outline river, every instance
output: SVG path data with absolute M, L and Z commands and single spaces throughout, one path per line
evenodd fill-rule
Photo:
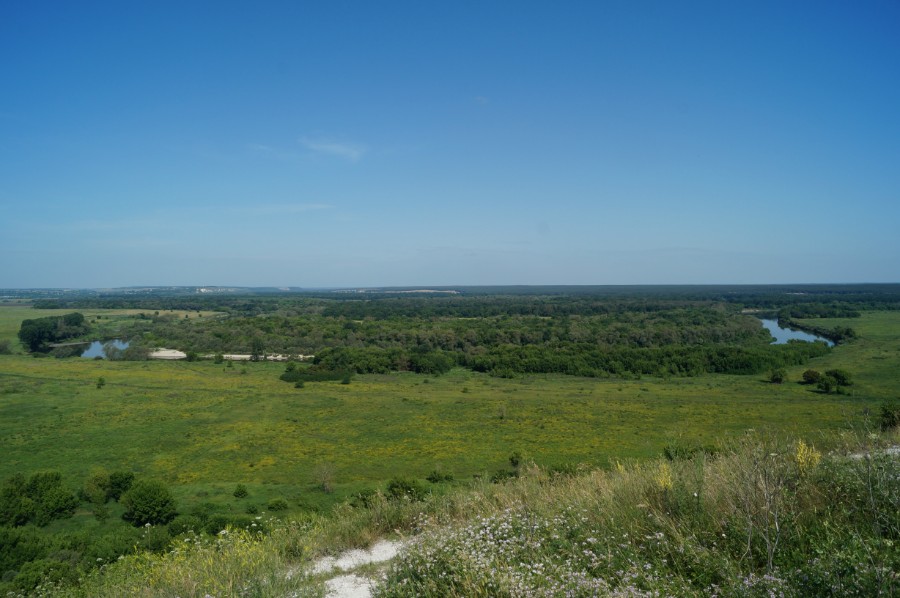
M 102 342 L 100 341 L 93 341 L 90 345 L 81 355 L 81 357 L 86 358 L 106 357 L 104 346 L 105 342 L 111 342 L 109 341 Z M 129 346 L 129 342 L 117 339 L 113 339 L 112 342 L 117 349 L 124 350 Z
M 830 346 L 834 346 L 833 342 L 825 338 L 802 331 L 787 328 L 783 328 L 778 324 L 777 320 L 765 319 L 760 319 L 761 323 L 770 333 L 775 339 L 772 344 L 785 344 L 790 340 L 797 340 L 810 342 L 821 341 L 825 342 Z

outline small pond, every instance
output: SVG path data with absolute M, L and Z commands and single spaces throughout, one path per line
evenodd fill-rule
M 118 339 L 114 339 L 111 341 L 93 341 L 90 345 L 80 356 L 84 358 L 95 358 L 97 357 L 106 358 L 106 354 L 104 349 L 104 345 L 109 342 L 112 342 L 117 349 L 124 350 L 129 346 L 129 342 Z
M 821 341 L 825 342 L 830 346 L 834 346 L 834 342 L 819 336 L 802 331 L 780 327 L 777 320 L 765 319 L 760 319 L 763 325 L 775 339 L 772 344 L 785 344 L 790 340 L 797 340 L 810 342 Z

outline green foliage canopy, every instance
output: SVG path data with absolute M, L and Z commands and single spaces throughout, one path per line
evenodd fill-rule
M 167 486 L 159 480 L 144 479 L 136 481 L 129 491 L 122 496 L 120 502 L 126 507 L 122 518 L 136 526 L 142 526 L 148 523 L 152 525 L 162 525 L 170 522 L 177 515 L 177 506 L 173 495 Z

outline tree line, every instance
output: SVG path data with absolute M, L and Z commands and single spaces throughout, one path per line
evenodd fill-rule
M 49 350 L 50 344 L 81 336 L 89 332 L 90 326 L 81 313 L 75 312 L 57 317 L 48 317 L 24 320 L 21 325 L 17 336 L 27 349 L 32 352 Z

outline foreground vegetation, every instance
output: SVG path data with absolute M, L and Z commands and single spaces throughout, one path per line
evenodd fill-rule
M 892 596 L 898 591 L 900 564 L 900 459 L 884 452 L 884 446 L 899 441 L 896 432 L 861 431 L 820 437 L 818 445 L 751 434 L 738 439 L 715 456 L 699 452 L 690 457 L 619 463 L 612 469 L 554 473 L 530 464 L 522 464 L 517 478 L 499 484 L 477 481 L 444 494 L 426 496 L 422 501 L 376 494 L 363 506 L 343 505 L 329 517 L 308 516 L 297 522 L 270 522 L 267 533 L 233 530 L 209 540 L 187 533 L 163 554 L 141 553 L 101 567 L 77 585 L 45 582 L 35 595 L 62 596 L 321 596 L 323 579 L 310 573 L 311 559 L 318 555 L 394 533 L 409 538 L 408 546 L 375 591 L 377 596 L 655 596 Z

